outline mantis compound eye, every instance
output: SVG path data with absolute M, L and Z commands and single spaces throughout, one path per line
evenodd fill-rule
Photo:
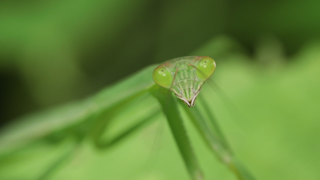
M 165 87 L 163 88 L 169 89 L 171 86 L 173 81 L 173 77 L 170 71 L 162 65 L 158 67 L 153 71 L 153 78 L 156 83 L 160 86 Z
M 203 57 L 199 60 L 197 65 L 196 66 L 196 72 L 197 76 L 200 81 L 206 81 L 213 73 L 215 71 L 216 65 L 215 61 L 212 58 L 208 57 L 204 56 L 206 57 Z

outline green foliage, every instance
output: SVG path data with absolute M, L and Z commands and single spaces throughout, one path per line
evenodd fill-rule
M 222 1 L 199 2 L 195 1 L 172 2 L 137 0 L 109 1 L 67 0 L 63 1 L 31 2 L 0 1 L 0 52 L 1 102 L 4 106 L 1 111 L 1 120 L 6 120 L 8 124 L 0 129 L 0 179 L 8 180 L 15 179 L 87 179 L 144 180 L 191 179 L 218 179 L 233 180 L 237 179 L 282 180 L 302 179 L 320 180 L 319 131 L 320 74 L 319 9 L 319 1 L 311 0 L 298 2 L 288 1 L 252 1 L 248 2 Z M 227 98 L 219 91 L 214 93 L 208 83 L 204 85 L 195 106 L 191 108 L 167 95 L 162 98 L 149 92 L 154 85 L 152 73 L 156 65 L 149 65 L 185 55 L 209 56 L 216 60 L 217 68 L 211 79 L 226 94 Z M 36 109 L 40 111 L 8 122 L 14 117 Z M 71 100 L 67 105 L 60 105 Z M 116 81 L 113 85 L 105 86 Z
M 319 45 L 315 44 L 307 47 L 296 56 L 295 63 L 281 71 L 285 67 L 277 65 L 273 66 L 261 72 L 260 67 L 248 64 L 239 58 L 244 56 L 237 55 L 239 60 L 219 65 L 216 73 L 213 77 L 235 103 L 237 111 L 228 112 L 223 102 L 215 96 L 206 99 L 208 105 L 216 114 L 217 119 L 221 125 L 227 140 L 231 141 L 230 145 L 234 148 L 234 152 L 254 174 L 259 179 L 290 179 L 306 170 L 290 171 L 295 166 L 287 166 L 287 162 L 295 160 L 310 167 L 308 171 L 310 179 L 317 179 L 317 172 L 316 168 L 318 161 L 312 160 L 317 157 L 316 149 L 309 147 L 315 147 L 314 140 L 305 141 L 303 147 L 290 151 L 286 148 L 294 147 L 295 141 L 290 141 L 290 137 L 297 137 L 301 140 L 312 137 L 317 137 L 317 131 L 309 131 L 307 127 L 302 128 L 306 119 L 310 123 L 306 126 L 318 126 L 317 121 L 312 120 L 317 117 L 316 109 L 308 109 L 306 116 L 299 116 L 299 112 L 304 112 L 303 104 L 309 102 L 308 107 L 317 105 L 319 96 L 316 89 L 320 88 L 317 84 L 311 83 L 320 76 L 316 60 L 320 55 L 317 50 Z M 150 158 L 145 154 L 151 151 L 142 144 L 150 135 L 145 136 L 129 135 L 129 139 L 119 144 L 110 151 L 104 150 L 102 154 L 91 148 L 91 143 L 85 143 L 77 147 L 72 159 L 65 162 L 53 174 L 52 178 L 78 178 L 93 177 L 100 179 L 107 177 L 128 178 L 128 176 L 117 174 L 120 169 L 132 174 L 137 178 L 157 177 L 164 178 L 186 178 L 182 162 L 177 154 L 176 149 L 172 140 L 167 132 L 164 139 L 165 143 L 159 151 L 165 154 L 159 154 L 152 158 L 158 159 L 153 167 L 148 167 L 150 172 L 144 175 L 144 164 Z M 59 137 L 59 133 L 65 134 L 60 130 L 50 138 L 27 147 L 8 158 L 2 157 L 0 171 L 3 179 L 18 177 L 23 173 L 27 180 L 39 177 L 53 164 L 71 150 L 75 140 L 68 138 L 58 141 L 53 141 L 54 137 Z M 115 124 L 116 132 L 105 131 L 110 135 L 116 137 L 123 130 L 136 128 L 125 121 L 134 121 L 138 123 L 151 112 L 159 108 L 152 97 L 148 95 L 143 98 L 125 106 L 122 111 L 117 112 L 113 120 L 113 126 L 106 128 L 111 130 Z M 149 78 L 144 73 L 151 74 L 154 66 L 145 70 L 133 77 L 107 89 L 84 102 L 91 102 L 100 113 L 99 107 L 105 109 L 111 107 L 109 103 L 114 102 L 121 102 L 122 98 L 134 95 L 134 90 L 127 88 L 138 82 L 144 84 L 142 78 Z M 10 144 L 6 144 L 6 149 L 15 143 L 26 142 L 21 138 L 32 139 L 25 134 L 18 136 L 12 135 L 24 132 L 20 130 L 28 129 L 27 123 L 32 119 L 41 118 L 43 123 L 53 119 L 60 119 L 62 114 L 69 118 L 76 117 L 73 121 L 64 120 L 65 124 L 60 124 L 58 129 L 65 129 L 70 122 L 76 122 L 85 116 L 75 116 L 82 111 L 81 106 L 69 105 L 69 115 L 61 110 L 54 110 L 43 115 L 34 115 L 7 130 L 6 134 L 2 133 L 1 145 L 9 141 L 3 141 L 7 137 L 19 137 L 19 141 L 11 139 Z M 186 119 L 186 115 L 182 114 L 188 133 L 195 148 L 195 153 L 199 158 L 199 163 L 203 170 L 204 177 L 208 179 L 216 177 L 228 179 L 234 179 L 222 165 L 213 158 L 209 158 L 211 153 L 203 147 L 202 142 Z M 205 125 L 200 122 L 198 128 L 212 148 L 219 133 L 215 132 L 215 137 L 211 132 L 209 123 Z M 107 167 L 109 173 L 101 175 L 94 175 L 89 171 L 100 172 L 92 169 L 102 166 Z M 201 93 L 201 98 L 213 93 L 207 84 Z M 280 169 L 289 169 L 287 173 L 278 173 L 274 176 L 273 172 L 277 172 L 270 164 Z M 283 91 L 280 85 L 288 86 L 292 89 L 290 93 Z M 39 166 L 38 171 L 27 170 L 25 165 L 35 167 Z M 150 126 L 141 133 L 149 130 L 155 135 L 154 126 Z M 279 144 L 279 139 L 287 139 L 286 146 Z M 287 106 L 284 99 L 298 102 Z M 150 87 L 148 79 L 146 84 L 137 87 L 137 91 L 142 87 Z M 196 106 L 200 110 L 204 108 L 200 100 Z M 32 127 L 42 122 L 37 122 L 28 125 Z M 122 163 L 121 167 L 112 165 L 115 163 Z M 238 161 L 234 160 L 234 165 L 239 167 Z M 237 58 L 231 53 L 228 58 Z M 118 93 L 123 95 L 115 97 L 114 92 Z M 91 167 L 86 172 L 80 169 Z M 295 113 L 291 114 L 291 108 L 295 109 Z M 85 111 L 84 114 L 89 114 L 93 111 Z M 111 102 L 105 101 L 103 99 L 111 99 Z M 316 101 L 308 101 L 311 97 Z M 301 152 L 309 152 L 302 156 Z M 124 164 L 128 159 L 131 163 Z M 76 168 L 76 174 L 71 170 Z M 49 123 L 51 129 L 55 129 Z M 291 123 L 286 122 L 289 118 Z M 202 120 L 198 118 L 194 120 Z

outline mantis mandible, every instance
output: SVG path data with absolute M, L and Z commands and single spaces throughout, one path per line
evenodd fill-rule
M 195 180 L 203 179 L 203 175 L 197 159 L 190 142 L 177 106 L 182 106 L 185 112 L 189 117 L 193 124 L 198 130 L 201 136 L 212 151 L 238 178 L 243 180 L 254 179 L 234 157 L 222 133 L 213 118 L 209 122 L 213 122 L 214 129 L 209 128 L 208 121 L 195 105 L 196 99 L 201 90 L 201 88 L 209 79 L 215 70 L 216 64 L 212 58 L 205 56 L 187 56 L 168 61 L 160 65 L 153 65 L 148 67 L 129 78 L 104 90 L 96 95 L 86 100 L 62 107 L 42 114 L 38 114 L 25 118 L 19 123 L 8 128 L 0 134 L 0 160 L 3 158 L 9 158 L 22 149 L 53 138 L 58 133 L 63 135 L 55 139 L 58 141 L 67 137 L 71 137 L 75 139 L 75 147 L 88 138 L 97 149 L 106 149 L 119 142 L 131 133 L 140 128 L 155 117 L 162 111 L 166 117 L 172 133 L 190 177 Z M 132 102 L 146 95 L 155 97 L 158 101 L 161 107 L 150 112 L 150 115 L 130 127 L 123 133 L 108 141 L 101 137 L 106 128 L 117 113 L 131 106 Z M 73 150 L 72 150 L 64 156 L 50 167 L 38 179 L 47 179 L 57 166 L 62 163 Z M 208 117 L 212 117 L 210 112 L 206 111 Z M 173 97 L 172 92 L 174 93 L 177 98 Z M 203 99 L 201 102 L 206 103 Z

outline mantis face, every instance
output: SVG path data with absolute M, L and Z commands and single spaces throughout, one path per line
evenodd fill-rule
M 171 60 L 164 63 L 157 67 L 153 72 L 153 79 L 155 83 L 162 87 L 170 90 L 175 93 L 177 97 L 185 102 L 189 107 L 194 106 L 196 98 L 200 91 L 202 86 L 206 80 L 208 80 L 213 73 L 216 67 L 216 63 L 212 58 L 205 56 L 185 56 L 187 57 L 182 57 Z

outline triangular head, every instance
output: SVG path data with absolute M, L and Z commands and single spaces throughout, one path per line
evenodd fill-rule
M 172 60 L 166 62 L 158 66 L 153 72 L 153 78 L 156 84 L 162 87 L 170 90 L 175 93 L 177 97 L 185 102 L 189 107 L 194 106 L 196 98 L 200 91 L 202 86 L 206 80 L 208 80 L 215 70 L 216 66 L 215 61 L 211 58 L 207 56 L 186 56 L 184 57 L 176 58 Z

